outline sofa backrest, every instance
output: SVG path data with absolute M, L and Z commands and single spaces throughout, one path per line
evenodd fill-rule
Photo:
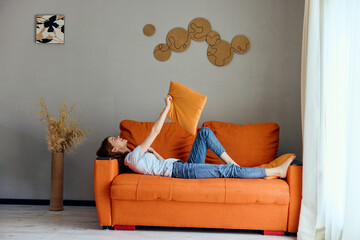
M 252 167 L 267 163 L 275 159 L 277 156 L 279 141 L 279 125 L 275 123 L 264 123 L 240 125 L 238 124 L 213 121 L 203 123 L 203 126 L 210 128 L 215 134 L 231 158 L 241 166 L 246 167 Z M 212 151 L 208 150 L 207 154 L 206 163 L 213 164 L 224 164 Z
M 181 127 L 176 123 L 172 122 L 165 122 L 161 131 L 151 146 L 156 151 L 164 158 L 177 158 L 183 161 L 187 161 L 189 155 L 191 150 L 192 145 L 196 137 L 189 133 Z M 143 142 L 148 135 L 154 123 L 152 122 L 139 122 L 131 120 L 124 120 L 120 122 L 120 137 L 128 140 L 128 147 L 132 150 Z
M 258 166 L 262 164 L 270 162 L 276 158 L 279 144 L 279 125 L 275 123 L 263 123 L 242 125 L 215 121 L 208 121 L 202 125 L 211 129 L 232 158 L 235 161 L 241 166 L 246 167 L 251 167 Z M 189 133 L 176 123 L 170 122 L 165 122 L 161 131 L 151 146 L 164 158 L 177 158 L 187 162 L 195 136 Z M 120 136 L 128 140 L 128 147 L 132 150 L 137 146 L 143 142 L 148 135 L 154 123 L 152 122 L 139 122 L 131 120 L 123 120 L 120 124 Z M 207 151 L 206 163 L 213 164 L 224 164 L 211 150 Z

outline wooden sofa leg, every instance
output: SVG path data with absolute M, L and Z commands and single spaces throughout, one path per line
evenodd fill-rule
M 273 235 L 280 236 L 284 236 L 284 231 L 269 230 L 264 230 L 263 233 L 265 235 Z
M 135 230 L 135 225 L 114 225 L 114 229 L 117 230 Z

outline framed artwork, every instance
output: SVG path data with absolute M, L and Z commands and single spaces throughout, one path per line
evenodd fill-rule
M 37 15 L 36 18 L 36 43 L 64 43 L 64 15 Z

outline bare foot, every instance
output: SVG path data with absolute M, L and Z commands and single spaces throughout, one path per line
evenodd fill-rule
M 287 176 L 287 172 L 288 168 L 293 161 L 296 157 L 296 155 L 292 155 L 294 156 L 289 157 L 283 164 L 279 166 L 280 173 L 280 177 L 283 178 L 285 178 Z

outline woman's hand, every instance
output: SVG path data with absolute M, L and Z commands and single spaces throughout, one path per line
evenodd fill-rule
M 154 153 L 156 151 L 151 147 L 149 147 L 147 151 L 147 152 Z
M 164 160 L 164 158 L 159 154 L 151 147 L 149 147 L 147 151 L 148 152 L 149 152 L 155 155 L 156 157 L 157 158 L 161 160 Z
M 173 100 L 172 96 L 170 95 L 166 95 L 165 98 L 164 97 L 166 107 L 170 107 Z

